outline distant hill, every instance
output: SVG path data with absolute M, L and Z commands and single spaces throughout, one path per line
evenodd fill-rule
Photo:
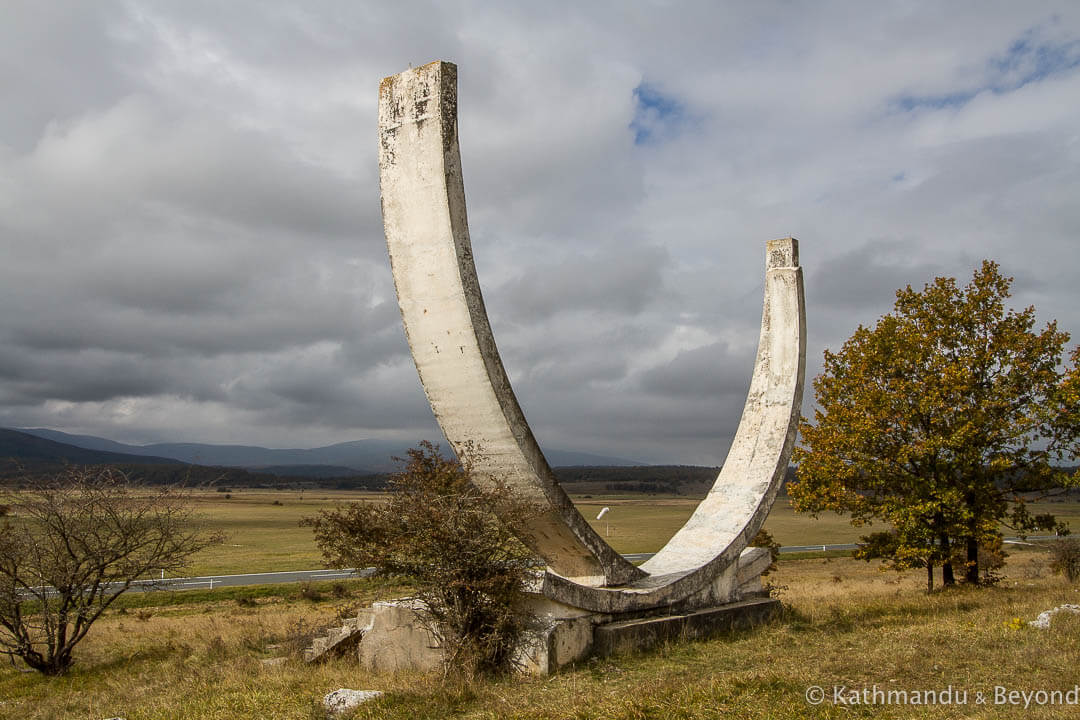
M 147 454 L 137 455 L 85 448 L 48 439 L 31 434 L 14 430 L 0 428 L 0 462 L 6 465 L 13 463 L 31 469 L 42 465 L 67 464 L 121 464 L 136 463 L 141 464 L 184 465 L 174 459 Z
M 327 486 L 345 489 L 380 489 L 386 486 L 387 474 L 366 472 L 347 465 L 327 462 L 266 464 L 251 462 L 273 458 L 355 458 L 374 451 L 376 441 L 358 441 L 309 450 L 273 450 L 259 447 L 186 444 L 127 445 L 98 437 L 74 435 L 49 430 L 21 431 L 0 428 L 0 475 L 15 476 L 19 468 L 42 472 L 58 469 L 66 464 L 117 466 L 135 481 L 151 484 L 181 483 L 222 488 L 235 487 Z M 567 463 L 554 469 L 566 491 L 578 494 L 662 493 L 695 496 L 704 495 L 715 481 L 719 468 L 686 466 L 587 465 L 611 460 L 602 456 L 580 453 L 554 451 L 549 453 L 553 463 Z M 393 454 L 405 455 L 406 451 L 384 442 L 381 449 L 388 457 Z M 151 450 L 178 456 L 172 457 L 149 454 Z M 397 470 L 393 463 L 384 463 L 385 468 Z M 247 465 L 238 467 L 229 463 L 241 462 Z M 53 440 L 30 432 L 50 435 Z M 60 438 L 70 439 L 72 443 L 60 442 Z M 80 443 L 93 447 L 79 447 L 73 443 Z M 118 448 L 137 452 L 117 452 Z
M 713 486 L 721 469 L 720 467 L 684 466 L 637 466 L 631 467 L 563 467 L 555 469 L 556 475 L 564 489 L 571 493 L 596 495 L 637 493 L 683 495 L 691 497 L 704 497 Z M 788 467 L 780 495 L 786 494 L 786 484 L 794 479 L 794 467 Z
M 103 438 L 84 435 L 75 435 L 47 429 L 33 428 L 21 432 L 86 449 L 123 453 L 132 455 L 162 457 L 200 465 L 238 467 L 269 472 L 268 468 L 279 468 L 283 466 L 334 466 L 336 471 L 344 468 L 355 474 L 365 474 L 397 471 L 400 467 L 393 457 L 406 457 L 408 448 L 399 443 L 374 439 L 350 441 L 311 449 L 273 449 L 255 446 L 202 444 L 198 443 L 164 443 L 141 446 L 119 443 Z M 641 464 L 629 460 L 586 453 L 553 449 L 545 453 L 552 466 L 633 466 Z
M 386 475 L 359 473 L 350 468 L 327 466 L 288 466 L 252 471 L 241 468 L 190 464 L 175 459 L 83 448 L 14 430 L 0 428 L 0 480 L 19 482 L 26 475 L 52 474 L 70 465 L 91 466 L 109 465 L 118 469 L 134 482 L 149 484 L 184 484 L 189 486 L 236 487 L 328 486 L 343 489 L 383 489 L 386 483 Z

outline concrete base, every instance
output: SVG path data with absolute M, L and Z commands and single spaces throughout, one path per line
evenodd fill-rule
M 752 627 L 768 621 L 779 608 L 779 602 L 768 597 L 761 587 L 760 573 L 768 567 L 769 553 L 760 547 L 746 550 L 739 566 L 720 573 L 711 586 L 689 602 L 621 613 L 599 613 L 563 604 L 539 594 L 531 594 L 529 611 L 539 620 L 539 629 L 523 642 L 516 659 L 522 669 L 531 674 L 548 675 L 567 665 L 587 658 L 650 648 L 661 642 L 705 637 L 739 628 Z M 375 671 L 432 670 L 443 662 L 444 654 L 436 639 L 425 627 L 417 615 L 418 607 L 415 600 L 376 603 L 363 615 L 350 639 L 359 636 L 358 659 L 364 668 Z M 345 635 L 343 628 L 329 635 L 334 638 Z
M 610 655 L 648 649 L 664 642 L 704 638 L 736 629 L 753 627 L 768 622 L 780 608 L 780 601 L 767 597 L 757 597 L 683 613 L 628 617 L 584 613 L 578 616 L 551 619 L 545 627 L 522 645 L 517 660 L 523 670 L 531 674 L 548 675 L 569 664 L 595 656 L 605 657 Z M 445 656 L 433 635 L 425 629 L 416 614 L 415 601 L 405 600 L 396 602 L 379 602 L 366 612 L 368 621 L 358 645 L 357 657 L 362 667 L 375 672 L 417 671 L 425 672 L 439 668 Z
M 615 618 L 592 613 L 554 620 L 522 645 L 517 660 L 523 670 L 531 674 L 548 675 L 569 664 L 595 656 L 605 657 L 610 655 L 648 649 L 664 642 L 704 638 L 736 629 L 753 627 L 769 621 L 779 609 L 780 601 L 767 597 L 758 597 L 684 613 Z M 444 658 L 443 651 L 417 618 L 414 601 L 377 603 L 358 647 L 358 659 L 363 668 L 377 672 L 414 671 L 430 671 L 440 666 Z
M 764 597 L 736 602 L 724 606 L 699 610 L 688 614 L 625 620 L 597 626 L 593 632 L 592 655 L 603 657 L 619 653 L 646 649 L 667 641 L 703 638 L 737 629 L 754 627 L 768 622 L 780 608 L 780 602 L 772 598 Z
M 373 604 L 370 623 L 358 645 L 358 659 L 363 668 L 378 672 L 394 672 L 404 670 L 417 670 L 424 672 L 436 669 L 442 664 L 444 656 L 436 638 L 424 625 L 417 615 L 418 606 L 416 600 L 404 600 L 393 602 L 378 602 Z
M 604 657 L 609 655 L 648 649 L 662 642 L 704 638 L 735 629 L 749 628 L 768 622 L 780 608 L 780 602 L 763 594 L 749 594 L 738 600 L 713 606 L 679 610 L 669 608 L 615 615 L 589 613 L 568 617 L 547 617 L 545 628 L 521 648 L 518 661 L 524 671 L 538 675 L 548 675 L 571 663 L 582 661 L 594 656 Z

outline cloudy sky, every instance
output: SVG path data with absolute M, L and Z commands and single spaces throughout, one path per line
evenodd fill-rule
M 1014 300 L 1080 337 L 1080 7 L 1074 2 L 716 3 L 222 2 L 50 2 L 6 0 L 0 12 L 0 427 L 47 427 L 138 443 L 168 440 L 306 447 L 368 437 L 414 442 L 437 433 L 404 340 L 381 229 L 376 150 L 377 89 L 380 78 L 438 58 L 459 64 L 462 156 L 476 259 L 495 333 L 521 403 L 542 445 L 655 462 L 719 464 L 727 451 L 749 382 L 760 317 L 765 240 L 797 236 L 807 277 L 810 377 L 820 370 L 822 352 L 891 309 L 895 288 L 949 274 L 964 279 L 987 256 L 1015 278 Z

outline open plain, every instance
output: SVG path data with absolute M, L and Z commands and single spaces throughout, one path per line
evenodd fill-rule
M 1004 579 L 995 588 L 962 588 L 925 595 L 923 571 L 897 573 L 846 557 L 781 557 L 778 570 L 766 578 L 784 603 L 784 614 L 774 624 L 708 641 L 671 645 L 646 653 L 587 662 L 546 679 L 524 677 L 445 688 L 434 676 L 366 674 L 352 657 L 306 666 L 299 656 L 312 634 L 375 600 L 405 595 L 408 588 L 392 580 L 377 579 L 131 595 L 96 625 L 76 653 L 77 664 L 67 677 L 48 679 L 7 664 L 0 671 L 0 718 L 284 718 L 315 718 L 320 697 L 339 687 L 386 690 L 387 696 L 361 709 L 356 718 L 700 718 L 973 717 L 1058 718 L 1077 713 L 1077 706 L 993 703 L 995 688 L 1021 691 L 1070 690 L 1080 679 L 1080 616 L 1058 615 L 1047 632 L 1026 626 L 1042 611 L 1067 603 L 1080 603 L 1080 588 L 1049 572 L 1046 552 L 1012 545 Z M 206 525 L 230 533 L 229 541 L 200 558 L 194 572 L 217 572 L 318 567 L 320 558 L 299 518 L 346 500 L 378 501 L 378 496 L 322 491 L 237 491 L 200 493 L 194 500 Z M 692 510 L 693 500 L 676 498 L 590 498 L 578 503 L 591 520 L 604 505 L 612 508 L 595 526 L 620 552 L 653 551 Z M 766 527 L 784 544 L 843 542 L 859 534 L 837 515 L 816 520 L 793 513 L 783 500 L 776 505 Z M 833 703 L 835 689 L 940 690 L 968 691 L 968 702 L 928 707 L 910 705 Z M 1053 510 L 1076 525 L 1080 509 L 1076 503 L 1055 503 Z M 820 705 L 809 704 L 805 693 L 816 685 L 828 695 Z M 975 704 L 977 691 L 990 703 Z
M 300 520 L 321 510 L 352 501 L 377 502 L 384 496 L 380 493 L 322 490 L 233 490 L 229 493 L 199 492 L 193 496 L 199 518 L 210 529 L 226 533 L 226 542 L 203 553 L 191 568 L 191 575 L 221 574 L 310 569 L 322 567 L 321 557 L 313 542 L 310 528 L 300 527 Z M 654 553 L 690 516 L 700 499 L 681 496 L 659 496 L 624 495 L 575 498 L 575 503 L 588 521 L 619 553 Z M 781 496 L 776 502 L 764 526 L 781 545 L 837 544 L 854 542 L 869 530 L 852 527 L 845 516 L 827 512 L 816 519 L 793 511 L 786 497 Z M 1036 503 L 1029 506 L 1033 513 L 1051 512 L 1071 524 L 1075 532 L 1080 532 L 1080 500 L 1056 503 Z M 595 519 L 603 507 L 611 508 L 600 521 Z M 1009 529 L 1003 528 L 1005 535 L 1014 535 Z

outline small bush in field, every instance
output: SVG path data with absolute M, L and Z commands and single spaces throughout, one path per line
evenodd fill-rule
M 1057 574 L 1063 574 L 1071 582 L 1077 582 L 1080 578 L 1080 541 L 1075 538 L 1067 538 L 1053 542 L 1048 546 L 1051 553 L 1051 569 Z

